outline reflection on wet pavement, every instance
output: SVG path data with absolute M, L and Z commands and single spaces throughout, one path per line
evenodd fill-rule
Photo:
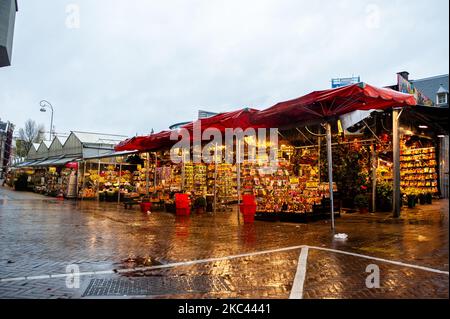
M 0 243 L 2 254 L 0 258 L 0 278 L 7 278 L 55 273 L 65 273 L 67 264 L 77 264 L 82 271 L 122 269 L 225 256 L 299 245 L 321 246 L 436 268 L 448 271 L 448 201 L 440 201 L 430 205 L 419 206 L 414 210 L 404 210 L 400 220 L 395 220 L 388 214 L 344 214 L 336 222 L 338 232 L 348 233 L 349 237 L 344 241 L 335 241 L 327 221 L 304 224 L 261 222 L 245 224 L 238 220 L 236 211 L 211 215 L 207 214 L 178 217 L 170 213 L 158 212 L 143 214 L 136 210 L 127 210 L 115 203 L 101 203 L 94 201 L 80 201 L 56 200 L 34 194 L 16 192 L 0 187 Z M 448 297 L 448 277 L 389 265 L 379 265 L 384 276 L 382 289 L 375 293 L 364 290 L 366 260 L 357 261 L 356 257 L 338 256 L 324 251 L 311 251 L 308 259 L 307 278 L 304 297 L 311 298 L 430 297 Z M 299 250 L 248 257 L 173 268 L 114 275 L 110 278 L 157 276 L 167 277 L 190 276 L 204 280 L 223 279 L 229 290 L 223 293 L 216 291 L 198 291 L 185 294 L 177 292 L 176 297 L 267 298 L 287 298 L 296 272 Z M 83 294 L 66 288 L 63 280 L 48 281 L 22 282 L 0 283 L 0 297 L 78 297 Z M 85 290 L 92 277 L 82 278 Z

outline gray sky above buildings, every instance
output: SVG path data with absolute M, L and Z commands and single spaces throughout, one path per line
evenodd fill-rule
M 20 0 L 16 20 L 12 67 L 0 68 L 0 117 L 21 127 L 26 119 L 32 118 L 49 128 L 50 113 L 39 113 L 39 100 L 48 99 L 55 108 L 55 128 L 58 133 L 79 130 L 130 135 L 149 133 L 153 127 L 157 132 L 176 122 L 191 120 L 197 115 L 197 110 L 226 111 L 243 107 L 266 108 L 277 102 L 301 96 L 313 90 L 330 88 L 330 78 L 360 75 L 363 81 L 379 86 L 395 84 L 397 71 L 408 70 L 412 79 L 448 73 L 449 41 L 449 0 L 417 1 L 377 1 L 343 0 L 339 1 L 209 0 L 202 1 L 86 0 L 80 1 L 44 0 L 40 1 Z

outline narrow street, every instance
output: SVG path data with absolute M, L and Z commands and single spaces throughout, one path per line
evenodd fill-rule
M 343 214 L 336 222 L 337 232 L 349 234 L 347 240 L 334 240 L 328 221 L 323 221 L 306 224 L 294 224 L 257 221 L 253 224 L 243 224 L 235 212 L 198 215 L 194 214 L 187 218 L 178 218 L 173 214 L 161 212 L 143 214 L 136 208 L 127 210 L 114 203 L 61 200 L 2 187 L 0 195 L 0 298 L 94 298 L 98 297 L 155 298 L 289 298 L 299 270 L 298 261 L 303 245 L 309 246 L 302 298 L 448 298 L 448 200 L 434 201 L 433 205 L 420 205 L 413 209 L 403 209 L 401 218 L 396 220 L 389 213 L 366 214 Z M 380 288 L 366 288 L 366 279 L 369 274 L 365 268 L 370 264 L 378 265 L 380 272 Z M 68 267 L 79 267 L 80 288 L 71 288 L 66 284 Z M 324 248 L 353 253 L 347 254 L 318 248 Z M 371 260 L 364 256 L 376 257 L 380 260 Z M 59 275 L 52 279 L 47 275 Z

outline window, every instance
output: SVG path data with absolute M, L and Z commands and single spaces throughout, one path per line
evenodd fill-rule
M 438 94 L 437 95 L 437 104 L 439 105 L 448 103 L 447 102 L 447 93 L 440 93 Z

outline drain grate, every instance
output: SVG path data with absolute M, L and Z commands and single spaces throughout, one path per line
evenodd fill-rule
M 188 277 L 182 276 L 180 277 L 139 277 L 108 279 L 91 279 L 90 283 L 83 294 L 83 297 L 88 296 L 124 296 L 163 295 L 185 293 L 221 292 L 230 290 L 224 280 L 219 277 L 201 276 Z

